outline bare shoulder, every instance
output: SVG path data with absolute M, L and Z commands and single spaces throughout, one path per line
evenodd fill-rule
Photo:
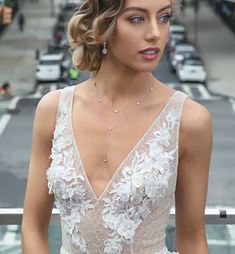
M 56 118 L 59 101 L 61 90 L 56 90 L 48 93 L 41 98 L 37 106 L 35 114 L 35 125 L 42 131 L 47 132 L 48 135 L 52 135 L 54 129 Z
M 43 96 L 40 100 L 37 107 L 37 110 L 46 111 L 49 113 L 53 113 L 56 109 L 57 110 L 58 105 L 61 91 L 61 89 L 59 90 L 52 91 Z
M 189 98 L 187 98 L 184 104 L 182 115 L 181 124 L 181 128 L 188 132 L 192 133 L 196 133 L 201 131 L 208 127 L 210 127 L 212 118 L 211 114 L 207 108 L 199 103 Z
M 201 146 L 211 144 L 212 140 L 212 118 L 211 114 L 206 107 L 195 101 L 189 98 L 187 98 L 184 104 L 182 114 L 180 130 L 180 134 L 181 152 L 183 152 L 197 146 Z

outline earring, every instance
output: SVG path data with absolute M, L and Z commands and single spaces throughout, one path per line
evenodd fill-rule
M 102 54 L 105 55 L 108 53 L 106 45 L 108 44 L 105 42 L 103 42 Z

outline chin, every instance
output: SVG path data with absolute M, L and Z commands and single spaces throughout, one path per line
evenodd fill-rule
M 134 70 L 134 69 L 138 72 L 153 72 L 151 71 L 155 70 L 159 63 L 159 61 L 154 63 L 153 62 L 151 63 L 141 64 L 138 66 L 133 67 L 132 69 Z

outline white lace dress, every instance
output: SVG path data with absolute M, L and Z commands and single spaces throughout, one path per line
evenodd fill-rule
M 72 127 L 71 114 L 72 104 L 75 86 L 64 88 L 61 92 L 52 147 L 51 164 L 47 171 L 49 193 L 54 195 L 56 207 L 59 209 L 61 217 L 62 241 L 61 254 L 78 254 L 82 253 L 93 254 L 170 254 L 165 245 L 165 230 L 167 225 L 169 214 L 173 201 L 176 184 L 178 160 L 178 141 L 180 121 L 183 105 L 187 95 L 178 91 L 173 94 L 152 124 L 118 168 L 101 196 L 97 198 L 90 184 L 80 157 L 76 144 Z

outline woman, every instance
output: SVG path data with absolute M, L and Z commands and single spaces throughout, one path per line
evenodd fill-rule
M 85 0 L 77 13 L 72 18 L 68 27 L 69 36 L 74 53 L 73 60 L 79 69 L 93 71 L 95 75 L 81 84 L 49 93 L 40 101 L 36 111 L 33 133 L 33 145 L 25 201 L 22 228 L 22 241 L 25 254 L 49 253 L 47 238 L 48 225 L 54 200 L 61 213 L 62 236 L 63 240 L 61 254 L 88 253 L 94 254 L 103 253 L 165 254 L 170 253 L 164 245 L 165 230 L 174 194 L 176 213 L 176 250 L 181 254 L 207 254 L 208 250 L 205 232 L 204 217 L 212 139 L 211 130 L 211 117 L 207 109 L 187 97 L 184 93 L 173 90 L 155 78 L 151 73 L 160 61 L 168 37 L 173 6 L 170 0 L 147 0 L 143 1 L 133 0 L 107 1 Z

